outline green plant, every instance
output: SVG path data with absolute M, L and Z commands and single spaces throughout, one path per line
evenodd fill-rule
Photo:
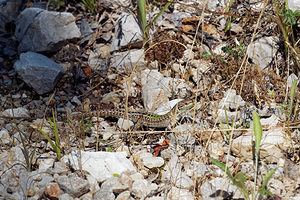
M 293 59 L 295 63 L 295 65 L 299 67 L 299 63 L 298 62 L 299 56 L 296 50 L 295 51 L 297 42 L 294 33 L 294 26 L 300 23 L 299 16 L 300 18 L 300 11 L 298 10 L 293 11 L 289 9 L 287 0 L 284 7 L 282 6 L 280 1 L 273 0 L 273 3 L 275 11 L 275 19 L 278 26 L 283 36 L 283 38 L 285 42 L 285 50 L 286 58 L 288 58 L 288 52 L 289 48 L 291 49 L 291 53 L 294 55 Z
M 62 0 L 51 0 L 50 3 L 51 4 L 55 6 L 55 7 L 59 7 L 65 4 L 66 3 Z
M 290 92 L 290 100 L 289 104 L 286 102 L 284 102 L 281 106 L 281 111 L 284 113 L 286 120 L 295 120 L 299 111 L 299 106 L 298 104 L 294 105 L 295 95 L 295 94 L 297 87 L 297 81 L 295 81 L 292 86 Z
M 149 24 L 147 24 L 146 13 L 147 15 L 146 6 L 146 0 L 138 0 L 138 11 L 139 21 L 141 25 L 143 31 L 143 35 L 144 43 L 144 45 L 149 37 L 149 29 L 162 13 L 172 4 L 174 0 L 169 0 L 158 14 L 151 20 Z
M 60 139 L 57 126 L 55 118 L 55 113 L 53 110 L 52 115 L 53 113 L 53 118 L 52 120 L 54 121 L 51 121 L 50 117 L 48 120 L 52 128 L 53 133 L 55 138 L 55 144 L 51 139 L 42 129 L 43 128 L 39 128 L 39 130 L 45 137 L 50 144 L 52 148 L 56 153 L 57 155 L 57 159 L 60 160 L 61 156 L 61 154 Z
M 94 0 L 82 0 L 82 1 L 88 9 L 93 14 L 95 14 L 97 10 L 96 7 L 96 1 Z
M 226 129 L 220 119 L 219 117 L 219 122 L 221 126 L 221 127 L 224 131 L 224 134 L 226 138 L 228 143 L 230 143 L 230 140 L 231 136 L 229 131 L 227 131 L 226 130 Z M 225 113 L 227 128 L 227 130 L 231 129 L 230 128 L 230 125 L 228 119 L 227 111 L 226 108 L 224 109 Z
M 238 44 L 236 48 L 235 48 L 228 46 L 222 47 L 222 51 L 230 56 L 233 56 L 236 61 L 239 57 L 245 56 L 244 55 L 245 47 L 244 43 L 240 44 L 237 42 Z
M 277 168 L 271 170 L 264 176 L 261 184 L 258 190 L 256 190 L 257 186 L 257 176 L 259 160 L 260 146 L 261 141 L 262 137 L 262 128 L 258 114 L 254 111 L 253 112 L 254 133 L 255 137 L 254 147 L 254 151 L 255 163 L 254 161 L 255 168 L 255 172 L 254 179 L 255 187 L 252 191 L 252 199 L 260 199 L 265 196 L 267 195 L 273 198 L 274 196 L 267 188 L 267 184 L 270 179 L 277 169 Z M 247 176 L 241 172 L 237 174 L 234 177 L 226 165 L 213 158 L 210 158 L 210 161 L 217 166 L 226 173 L 226 174 L 232 182 L 232 184 L 236 186 L 241 192 L 246 200 L 250 200 L 250 197 L 249 192 L 250 192 L 245 183 L 248 178 L 248 176 Z
M 26 164 L 26 168 L 29 173 L 32 169 L 33 164 L 33 160 L 35 153 L 35 149 L 30 152 L 29 151 L 25 144 L 25 140 L 22 134 L 20 133 L 22 132 L 19 132 L 20 140 L 21 138 L 22 147 L 20 147 L 25 159 Z
M 225 32 L 229 31 L 231 27 L 231 22 L 232 16 L 229 16 L 227 20 L 227 25 L 225 29 Z M 226 13 L 230 11 L 229 10 L 232 5 L 234 1 L 235 0 L 230 0 L 229 5 L 230 6 L 227 6 L 225 11 Z

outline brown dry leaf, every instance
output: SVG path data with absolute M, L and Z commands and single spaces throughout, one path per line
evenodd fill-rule
M 83 66 L 81 67 L 84 73 L 88 78 L 92 78 L 92 71 L 90 67 L 88 66 Z
M 196 28 L 196 24 L 199 20 L 201 18 L 197 17 L 190 17 L 188 18 L 183 18 L 182 21 L 182 27 L 183 31 L 188 32 L 192 30 L 195 30 Z
M 154 150 L 153 156 L 156 157 L 158 156 L 161 150 L 166 149 L 169 147 L 169 141 L 165 139 L 162 144 L 163 145 L 157 145 L 153 148 Z
M 211 35 L 213 35 L 217 34 L 217 30 L 215 26 L 211 24 L 203 24 L 202 29 L 203 31 Z

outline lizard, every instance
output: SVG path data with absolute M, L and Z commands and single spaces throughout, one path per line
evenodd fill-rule
M 153 128 L 165 128 L 174 123 L 177 119 L 181 117 L 182 114 L 189 110 L 194 106 L 194 102 L 191 100 L 185 100 L 176 104 L 170 111 L 165 114 L 161 115 L 149 112 L 137 111 L 130 111 L 126 112 L 126 110 L 118 109 L 107 109 L 99 110 L 88 112 L 81 112 L 69 115 L 71 120 L 81 118 L 89 118 L 97 116 L 104 118 L 110 118 L 108 117 L 116 118 L 120 118 L 127 119 L 131 120 L 135 124 L 134 129 L 135 130 L 142 126 Z M 32 118 L 22 117 L 18 117 L 0 116 L 0 118 L 26 119 L 34 119 Z
M 183 113 L 189 110 L 194 106 L 194 102 L 190 101 L 182 101 L 177 104 L 167 113 L 162 115 L 156 114 L 150 112 L 134 111 L 128 111 L 126 114 L 126 110 L 116 109 L 108 109 L 93 111 L 85 113 L 79 113 L 72 115 L 71 114 L 71 119 L 75 119 L 79 117 L 88 118 L 98 116 L 104 118 L 112 117 L 113 118 L 119 118 L 128 119 L 134 122 L 135 126 L 134 125 L 134 130 L 142 126 L 153 128 L 165 128 L 173 124 L 171 123 L 176 121 L 176 118 L 180 118 Z

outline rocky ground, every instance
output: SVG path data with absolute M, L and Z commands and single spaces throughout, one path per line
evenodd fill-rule
M 198 1 L 174 1 L 150 27 L 149 36 L 145 41 L 138 21 L 137 2 L 124 0 L 112 1 L 100 0 L 89 9 L 83 2 L 69 0 L 37 1 L 4 0 L 0 2 L 0 170 L 0 199 L 143 199 L 151 200 L 174 199 L 300 199 L 300 148 L 299 79 L 299 16 L 295 13 L 284 11 L 284 2 L 235 1 L 229 6 L 220 0 Z M 105 109 L 123 109 L 131 111 L 144 111 L 160 114 L 162 109 L 169 111 L 180 100 L 193 100 L 194 106 L 166 128 L 151 128 L 143 126 L 134 131 L 134 123 L 125 117 L 119 119 L 94 117 L 79 120 L 69 117 L 76 112 L 81 113 Z M 255 171 L 253 110 L 258 113 L 263 130 L 260 148 L 258 171 Z M 163 8 L 168 1 L 149 1 L 147 18 L 149 23 Z M 299 10 L 300 5 L 289 2 L 292 10 Z M 218 167 L 212 159 L 222 162 Z M 224 172 L 225 164 L 231 172 Z

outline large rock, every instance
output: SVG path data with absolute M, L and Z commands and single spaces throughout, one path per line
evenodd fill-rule
M 26 8 L 18 17 L 16 23 L 16 30 L 15 35 L 17 39 L 20 43 L 18 49 L 19 53 L 28 51 L 39 52 L 48 52 L 55 51 L 64 45 L 64 43 L 71 39 L 78 38 L 81 36 L 80 30 L 75 23 L 75 17 L 71 13 L 63 12 L 59 12 L 47 11 L 42 9 L 36 8 Z
M 102 182 L 114 176 L 114 174 L 120 174 L 127 171 L 130 172 L 135 172 L 136 170 L 132 164 L 126 157 L 126 152 L 89 152 L 81 151 L 80 160 L 79 162 L 79 156 L 78 152 L 73 151 L 69 156 L 69 161 L 71 165 L 74 169 L 80 169 L 78 163 L 81 162 L 82 164 L 82 170 L 84 170 L 90 173 L 98 182 Z
M 142 36 L 143 34 L 139 26 L 136 18 L 132 15 L 127 13 L 123 13 L 119 18 L 117 22 L 115 37 L 115 40 L 112 42 L 111 47 L 111 52 L 118 50 L 123 47 L 131 46 L 132 47 L 136 47 L 140 48 L 142 46 L 143 38 Z
M 0 33 L 3 32 L 5 32 L 5 25 L 8 23 L 13 21 L 15 16 L 18 11 L 21 4 L 22 4 L 22 0 L 1 0 L 0 3 Z
M 147 65 L 146 62 L 144 58 L 144 50 L 140 49 L 136 50 L 132 50 L 125 52 L 118 52 L 113 54 L 110 59 L 110 66 L 112 66 L 116 68 L 118 72 L 123 73 L 130 73 L 135 70 L 140 71 L 143 69 L 145 69 Z M 100 61 L 99 64 L 101 64 Z
M 267 66 L 270 64 L 274 57 L 279 47 L 276 43 L 276 38 L 272 37 L 263 37 L 265 38 L 261 38 L 253 43 L 254 44 L 250 44 L 248 48 L 247 53 L 254 63 L 259 65 L 262 70 L 266 70 Z
M 288 137 L 288 134 L 284 132 L 285 131 L 281 128 L 277 128 L 275 129 L 271 129 L 268 131 L 264 131 L 262 137 L 260 148 L 260 160 L 264 160 L 268 163 L 276 163 L 278 162 L 280 158 L 285 158 L 284 151 L 287 151 L 290 146 L 292 146 L 291 142 Z M 253 160 L 252 147 L 252 141 L 254 140 L 253 131 L 249 131 L 249 132 L 233 140 L 232 145 L 232 150 L 235 155 L 242 156 L 245 160 L 249 161 Z
M 289 9 L 293 11 L 293 12 L 297 10 L 299 11 L 300 9 L 300 0 L 288 0 L 288 3 Z
M 63 73 L 63 69 L 61 66 L 45 56 L 32 52 L 29 52 L 20 54 L 20 59 L 14 63 L 14 67 L 18 74 L 23 80 L 26 83 L 30 86 L 39 94 L 44 94 L 52 91 L 55 86 L 61 77 Z

